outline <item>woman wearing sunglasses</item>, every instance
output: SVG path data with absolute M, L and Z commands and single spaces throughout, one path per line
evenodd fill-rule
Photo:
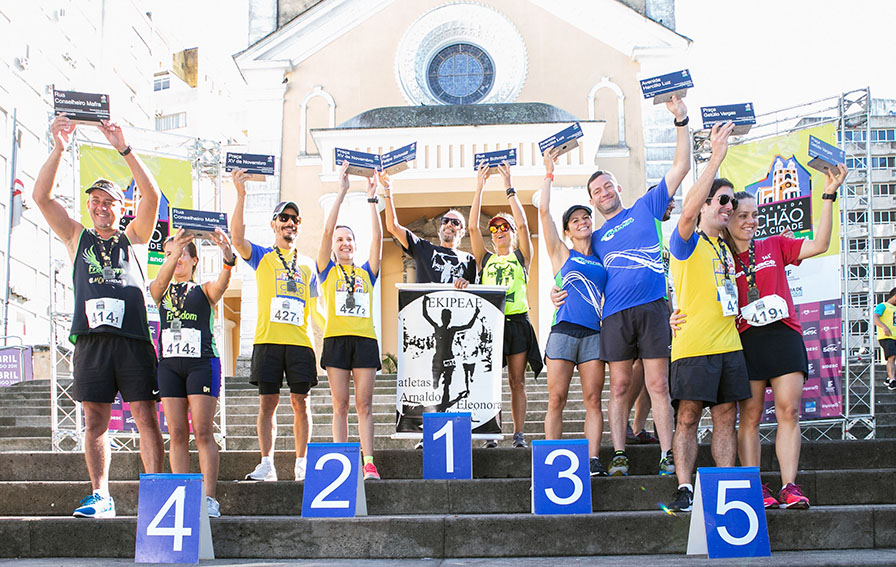
M 347 160 L 340 169 L 340 189 L 324 226 L 317 262 L 318 278 L 321 283 L 321 292 L 326 308 L 326 323 L 320 364 L 327 373 L 333 407 L 332 430 L 334 442 L 346 442 L 348 438 L 348 413 L 350 394 L 350 381 L 354 382 L 355 398 L 361 447 L 364 457 L 363 473 L 365 479 L 379 480 L 380 476 L 373 462 L 374 428 L 372 405 L 375 375 L 381 364 L 373 320 L 371 294 L 380 270 L 382 231 L 376 193 L 377 175 L 368 180 L 367 192 L 372 230 L 368 261 L 359 267 L 354 264 L 355 237 L 351 227 L 336 224 L 340 209 L 349 187 Z M 388 187 L 388 179 L 383 175 L 383 181 Z
M 215 497 L 219 463 L 218 447 L 214 437 L 214 417 L 221 384 L 221 365 L 213 334 L 213 306 L 221 300 L 228 286 L 236 257 L 226 234 L 219 229 L 209 237 L 223 252 L 223 267 L 217 279 L 200 285 L 193 281 L 198 258 L 194 237 L 182 228 L 163 243 L 165 258 L 155 279 L 150 285 L 150 294 L 159 307 L 161 326 L 160 357 L 157 374 L 160 394 L 169 432 L 169 460 L 172 473 L 181 474 L 188 473 L 190 468 L 189 445 L 190 431 L 189 412 L 198 451 L 200 468 L 204 478 L 208 516 L 220 517 L 219 504 Z
M 545 176 L 539 204 L 539 212 L 543 225 L 542 233 L 555 276 L 556 285 L 567 293 L 564 303 L 557 309 L 545 349 L 549 398 L 544 427 L 546 439 L 561 439 L 563 430 L 563 414 L 574 369 L 578 367 L 585 407 L 585 424 L 584 431 L 589 447 L 589 468 L 591 476 L 607 476 L 607 471 L 598 459 L 603 426 L 601 399 L 605 378 L 605 363 L 600 358 L 600 326 L 604 290 L 607 279 L 606 269 L 592 251 L 592 236 L 593 228 L 590 208 L 583 205 L 574 205 L 565 211 L 562 217 L 563 238 L 558 232 L 550 211 L 550 196 L 554 173 L 554 163 L 558 150 L 552 149 L 544 155 Z M 564 238 L 569 239 L 571 247 L 566 246 Z
M 513 447 L 525 448 L 524 429 L 527 405 L 525 382 L 525 369 L 528 361 L 536 377 L 543 366 L 534 330 L 528 317 L 527 280 L 532 253 L 531 239 L 522 206 L 512 186 L 509 165 L 505 164 L 496 167 L 503 181 L 506 196 L 511 205 L 512 217 L 500 212 L 488 222 L 494 253 L 486 250 L 480 226 L 482 192 L 491 171 L 484 165 L 478 169 L 476 190 L 470 214 L 470 234 L 472 248 L 477 264 L 482 266 L 480 284 L 506 286 L 504 338 L 503 351 L 511 393 L 511 410 L 514 429 L 513 438 Z M 496 443 L 490 440 L 484 445 L 489 448 L 495 447 Z

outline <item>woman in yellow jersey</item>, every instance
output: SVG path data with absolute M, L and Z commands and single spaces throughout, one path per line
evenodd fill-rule
M 504 340 L 503 351 L 511 393 L 511 410 L 514 428 L 513 447 L 526 447 L 524 432 L 527 404 L 525 384 L 525 369 L 528 362 L 537 376 L 543 366 L 534 330 L 528 317 L 527 280 L 532 253 L 531 238 L 522 206 L 512 186 L 509 165 L 505 164 L 496 167 L 502 178 L 506 195 L 511 207 L 512 217 L 502 213 L 495 215 L 488 223 L 494 252 L 487 252 L 480 227 L 482 193 L 490 171 L 485 165 L 478 170 L 476 189 L 470 215 L 470 233 L 472 249 L 478 265 L 482 266 L 480 283 L 487 285 L 506 285 Z M 485 447 L 496 447 L 495 441 L 487 441 Z
M 372 227 L 371 242 L 368 261 L 359 267 L 354 264 L 355 236 L 349 227 L 336 224 L 340 208 L 349 187 L 348 162 L 344 162 L 340 171 L 340 188 L 324 227 L 317 263 L 318 276 L 327 312 L 321 363 L 327 373 L 333 405 L 332 433 L 334 442 L 346 442 L 348 438 L 348 415 L 350 380 L 354 380 L 356 409 L 358 414 L 359 434 L 364 460 L 363 470 L 364 478 L 378 480 L 380 476 L 373 462 L 374 424 L 372 404 L 375 375 L 381 364 L 372 315 L 372 291 L 380 270 L 382 230 L 376 196 L 377 176 L 369 178 L 367 191 Z

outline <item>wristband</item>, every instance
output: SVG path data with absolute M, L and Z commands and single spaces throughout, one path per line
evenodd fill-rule
M 546 180 L 549 179 L 552 181 L 554 180 L 554 176 L 553 172 L 546 174 L 545 177 Z
M 689 117 L 687 116 L 681 121 L 676 120 L 678 119 L 674 119 L 673 122 L 676 127 L 680 127 L 687 126 L 689 123 Z
M 125 156 L 129 155 L 131 153 L 132 149 L 130 145 L 129 145 L 123 150 L 119 151 L 120 155 L 124 157 Z
M 516 190 L 512 187 L 506 189 L 506 195 L 508 198 L 513 196 L 516 194 Z
M 837 197 L 837 193 L 833 193 L 829 194 L 827 193 L 823 193 L 821 197 L 822 199 L 831 201 L 836 202 Z
M 374 196 L 375 197 L 368 198 L 367 201 L 368 203 L 377 204 L 378 204 L 379 200 L 378 197 Z
M 229 261 L 225 258 L 223 258 L 223 262 L 225 266 L 233 267 L 236 263 L 236 258 L 235 255 L 231 261 Z
M 232 270 L 234 266 L 226 263 L 226 261 L 223 266 L 223 269 L 228 271 Z

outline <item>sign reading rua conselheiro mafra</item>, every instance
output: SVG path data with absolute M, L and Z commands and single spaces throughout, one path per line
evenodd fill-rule
M 54 115 L 64 114 L 73 122 L 96 124 L 103 120 L 111 120 L 109 98 L 106 94 L 85 93 L 74 91 L 62 91 L 54 89 Z
M 462 291 L 449 284 L 398 284 L 399 330 L 398 369 L 396 393 L 396 433 L 421 433 L 423 413 L 471 412 L 473 435 L 501 433 L 501 392 L 505 289 L 501 286 L 470 286 Z

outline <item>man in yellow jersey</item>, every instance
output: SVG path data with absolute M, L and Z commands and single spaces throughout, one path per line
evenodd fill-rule
M 255 270 L 257 289 L 257 319 L 251 366 L 250 383 L 259 387 L 259 410 L 257 426 L 261 456 L 261 463 L 245 478 L 249 480 L 277 481 L 273 459 L 274 443 L 276 436 L 276 414 L 284 375 L 290 390 L 290 400 L 294 415 L 293 421 L 296 457 L 294 471 L 296 481 L 305 478 L 305 454 L 311 431 L 311 419 L 308 392 L 318 382 L 315 356 L 308 330 L 313 298 L 318 295 L 318 284 L 313 260 L 300 254 L 296 248 L 301 221 L 298 204 L 290 201 L 280 203 L 275 207 L 270 224 L 274 235 L 274 247 L 262 247 L 245 239 L 244 209 L 246 193 L 245 183 L 249 176 L 244 170 L 233 169 L 232 176 L 238 194 L 231 223 L 233 245 L 244 260 Z
M 887 380 L 886 384 L 888 389 L 892 391 L 896 390 L 896 287 L 890 290 L 886 301 L 875 306 L 873 321 L 877 328 L 877 337 L 886 359 Z
M 736 402 L 752 396 L 735 320 L 738 308 L 734 260 L 720 235 L 734 209 L 733 188 L 726 180 L 714 178 L 726 154 L 733 123 L 715 125 L 711 131 L 712 156 L 698 180 L 685 196 L 680 219 L 670 238 L 671 270 L 679 309 L 690 321 L 677 332 L 672 341 L 670 388 L 671 397 L 678 410 L 673 446 L 676 457 L 676 474 L 679 485 L 670 508 L 677 511 L 691 510 L 693 498 L 691 479 L 697 456 L 697 428 L 704 407 L 710 407 L 712 419 L 712 453 L 717 467 L 734 467 L 736 455 Z

